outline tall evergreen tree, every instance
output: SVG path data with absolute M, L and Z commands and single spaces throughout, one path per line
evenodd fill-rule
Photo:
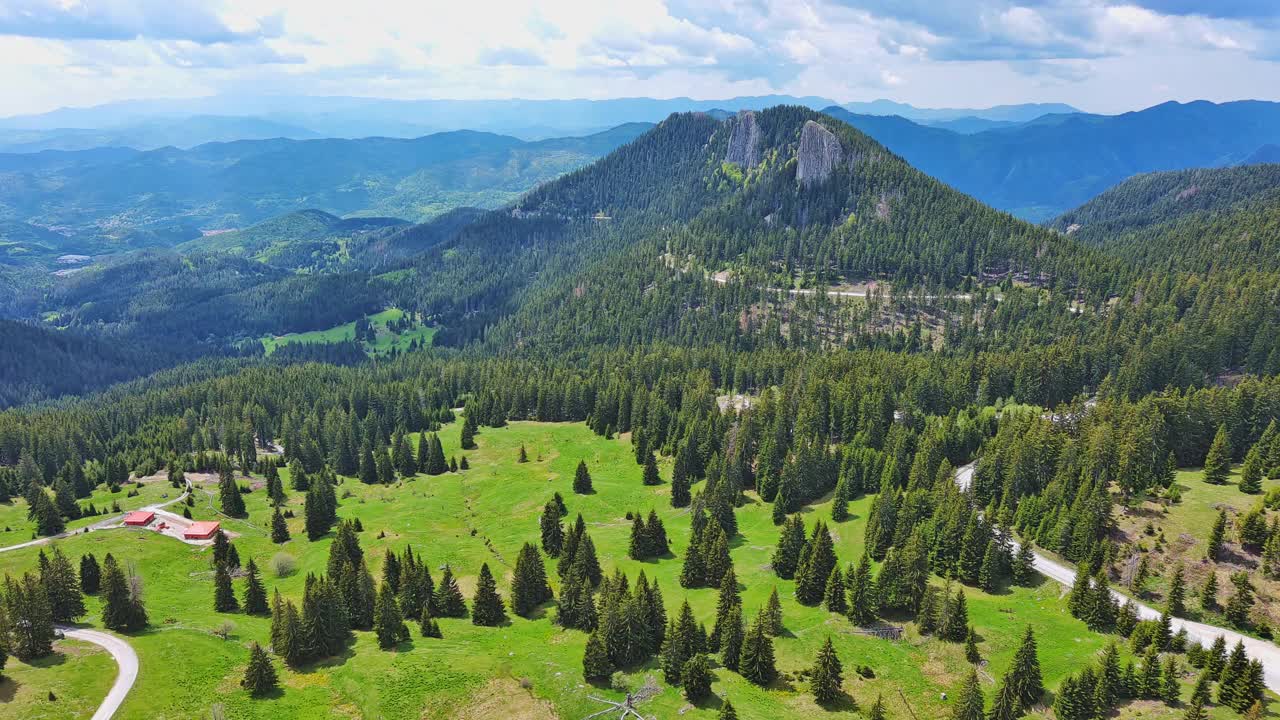
M 970 669 L 964 684 L 958 693 L 950 715 L 950 720 L 985 720 L 985 698 L 975 669 Z
M 96 559 L 92 553 L 81 555 L 80 562 L 79 580 L 82 593 L 91 595 L 97 594 L 99 590 L 101 578 L 101 569 Z
M 484 626 L 498 626 L 507 620 L 504 604 L 497 590 L 496 584 L 487 563 L 483 563 L 478 576 L 476 590 L 472 603 L 471 617 L 473 625 Z
M 263 648 L 256 641 L 251 646 L 249 662 L 240 685 L 255 697 L 260 697 L 274 691 L 278 686 L 278 676 L 269 656 Z
M 687 660 L 681 670 L 681 682 L 685 696 L 691 702 L 697 702 L 711 695 L 712 675 L 706 654 L 697 653 Z
M 849 591 L 848 614 L 851 621 L 858 626 L 866 626 L 873 622 L 876 616 L 877 608 L 876 599 L 878 595 L 875 585 L 875 581 L 871 574 L 870 560 L 866 552 L 863 553 L 849 583 Z
M 136 583 L 130 582 L 112 555 L 108 554 L 104 559 L 102 566 L 102 576 L 100 593 L 102 600 L 102 616 L 103 624 L 107 629 L 127 632 L 137 630 L 147 625 L 147 617 Z
M 525 543 L 517 557 L 512 584 L 512 607 L 515 614 L 528 618 L 537 607 L 552 599 L 552 592 L 548 582 L 542 558 L 536 547 L 530 543 Z
M 843 680 L 843 671 L 841 663 L 836 653 L 830 637 L 828 636 L 818 655 L 810 674 L 810 689 L 816 701 L 822 705 L 828 705 L 835 702 L 842 695 L 841 687 Z
M 441 579 L 436 588 L 433 604 L 434 614 L 440 617 L 453 618 L 467 617 L 467 608 L 462 594 L 454 577 L 450 566 L 446 565 L 442 574 Z
M 220 474 L 219 489 L 219 500 L 221 511 L 230 517 L 239 518 L 246 516 L 245 506 L 240 489 L 230 468 L 224 468 Z
M 265 615 L 268 611 L 268 605 L 265 587 L 262 582 L 255 562 L 251 557 L 245 568 L 246 576 L 246 584 L 244 594 L 243 608 L 246 613 L 252 615 Z
M 271 532 L 271 541 L 276 544 L 281 544 L 288 541 L 291 538 L 286 521 L 278 506 L 273 512 Z
M 1216 560 L 1221 551 L 1224 542 L 1227 523 L 1225 508 L 1219 512 L 1208 538 L 1207 558 L 1211 560 Z
M 396 598 L 395 590 L 389 582 L 384 581 L 378 594 L 376 608 L 374 616 L 373 627 L 380 648 L 384 650 L 392 649 L 409 638 L 409 633 Z
M 63 553 L 60 547 L 54 545 L 49 561 L 44 562 L 44 553 L 40 553 L 40 580 L 48 599 L 52 620 L 62 623 L 72 623 L 85 615 L 86 611 L 78 578 L 70 561 Z
M 214 608 L 216 612 L 234 612 L 240 608 L 234 593 L 229 572 L 225 565 L 220 564 L 215 567 L 214 584 L 215 595 L 214 600 Z
M 642 483 L 647 486 L 655 486 L 661 484 L 661 480 L 656 462 L 656 458 L 653 453 L 649 453 L 645 462 L 642 475 Z
M 539 521 L 543 551 L 552 557 L 559 557 L 564 541 L 564 530 L 560 519 L 561 515 L 554 501 L 550 501 L 545 505 Z
M 739 673 L 750 682 L 760 686 L 766 686 L 772 683 L 777 675 L 772 637 L 768 630 L 769 620 L 763 612 L 757 616 L 750 629 L 745 635 L 739 660 Z
M 1225 484 L 1229 478 L 1231 461 L 1233 453 L 1230 443 L 1229 434 L 1225 424 L 1220 424 L 1204 462 L 1203 474 L 1205 482 L 1218 485 Z
M 573 492 L 577 494 L 590 494 L 594 492 L 592 480 L 586 464 L 584 460 L 581 460 L 577 466 L 573 483 Z

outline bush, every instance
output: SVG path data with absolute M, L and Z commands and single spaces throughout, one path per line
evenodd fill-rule
M 270 565 L 272 570 L 276 577 L 283 578 L 292 574 L 296 569 L 296 559 L 291 555 L 284 552 L 278 552 L 271 558 Z

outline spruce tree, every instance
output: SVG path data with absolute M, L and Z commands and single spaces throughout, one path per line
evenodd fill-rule
M 762 612 L 766 620 L 765 629 L 770 635 L 775 637 L 781 635 L 784 630 L 782 609 L 778 592 L 774 586 Z
M 642 483 L 647 486 L 655 486 L 661 484 L 661 480 L 657 466 L 655 455 L 651 451 L 646 458 L 642 474 Z
M 1005 682 L 1012 686 L 1018 700 L 1017 710 L 1021 710 L 1029 707 L 1038 701 L 1044 693 L 1035 637 L 1032 627 L 1028 625 L 1024 633 L 1022 641 L 1014 656 L 1011 668 L 1005 678 Z
M 232 472 L 228 469 L 224 469 L 220 474 L 219 491 L 219 500 L 221 511 L 230 517 L 239 518 L 246 515 L 244 502 L 238 485 Z
M 770 621 L 763 610 L 757 617 L 744 638 L 739 661 L 739 672 L 745 679 L 759 686 L 766 686 L 773 682 L 777 675 L 771 634 L 768 628 Z
M 476 591 L 473 598 L 471 616 L 473 624 L 479 626 L 498 626 L 507 621 L 504 604 L 497 590 L 496 583 L 486 562 L 481 567 L 478 577 Z
M 266 591 L 259 574 L 255 561 L 251 557 L 246 566 L 246 583 L 244 595 L 243 609 L 248 615 L 265 615 L 268 611 Z
M 828 705 L 835 702 L 842 695 L 843 671 L 841 663 L 836 653 L 830 637 L 828 636 L 818 655 L 810 674 L 810 688 L 816 702 L 822 705 Z
M 50 559 L 40 564 L 40 581 L 48 599 L 52 620 L 61 623 L 72 623 L 85 615 L 86 611 L 80 584 L 70 560 L 64 555 L 60 547 L 54 545 Z M 45 558 L 41 551 L 41 559 Z
M 1021 586 L 1028 586 L 1034 581 L 1036 573 L 1034 566 L 1034 551 L 1031 541 L 1027 540 L 1020 545 L 1014 559 L 1011 570 L 1012 578 L 1014 583 Z
M 384 650 L 392 649 L 402 642 L 408 639 L 409 634 L 397 601 L 394 589 L 389 582 L 384 581 L 378 594 L 373 627 L 380 648 Z
M 976 633 L 972 625 L 967 628 L 964 642 L 965 645 L 964 649 L 966 660 L 972 664 L 977 664 L 982 661 L 981 655 L 977 646 Z
M 726 668 L 732 671 L 738 671 L 742 645 L 745 638 L 745 633 L 741 605 L 735 605 L 727 612 L 725 621 L 719 628 L 719 642 L 721 657 L 721 664 Z
M 723 702 L 717 716 L 717 720 L 739 720 L 738 716 L 734 707 L 730 701 L 726 699 Z
M 525 543 L 517 557 L 512 584 L 512 610 L 521 617 L 529 617 L 537 607 L 552 599 L 552 592 L 548 582 L 542 558 L 536 547 L 530 543 Z
M 868 711 L 867 720 L 887 720 L 888 716 L 884 704 L 882 695 L 877 695 L 876 701 Z
M 234 593 L 229 572 L 225 565 L 220 564 L 215 567 L 214 584 L 215 593 L 214 604 L 215 611 L 224 613 L 234 612 L 240 608 Z
M 957 694 L 956 700 L 950 715 L 950 720 L 985 720 L 984 696 L 976 670 L 971 669 L 962 688 Z
M 459 618 L 468 616 L 465 601 L 454 577 L 450 566 L 446 565 L 439 584 L 436 588 L 433 604 L 434 613 L 440 617 Z
M 828 611 L 842 615 L 847 614 L 848 608 L 845 583 L 842 571 L 837 564 L 831 571 L 823 595 L 823 604 Z
M 1166 599 L 1166 608 L 1169 615 L 1176 617 L 1184 617 L 1186 613 L 1185 601 L 1186 593 L 1184 574 L 1184 568 L 1182 563 L 1178 563 L 1171 578 Z
M 91 595 L 97 594 L 100 588 L 101 574 L 100 566 L 92 553 L 81 555 L 80 562 L 79 580 L 82 593 Z
M 1225 534 L 1227 523 L 1227 518 L 1225 508 L 1219 511 L 1219 513 L 1212 528 L 1208 541 L 1207 558 L 1211 560 L 1216 560 L 1222 549 L 1225 538 Z
M 771 563 L 776 574 L 783 579 L 794 579 L 802 550 L 806 542 L 803 519 L 797 515 L 788 517 L 783 526 L 777 548 L 772 557 Z
M 691 702 L 698 702 L 711 694 L 712 675 L 706 654 L 696 653 L 684 663 L 681 672 L 681 682 L 685 696 Z
M 1229 478 L 1231 461 L 1233 452 L 1230 446 L 1229 435 L 1225 423 L 1219 426 L 1204 462 L 1203 475 L 1205 482 L 1218 485 L 1225 484 Z
M 679 508 L 688 507 L 691 501 L 691 486 L 690 479 L 683 463 L 677 461 L 672 473 L 671 490 L 671 498 L 670 502 L 672 507 Z
M 1216 572 L 1211 571 L 1207 577 L 1205 582 L 1200 592 L 1201 604 L 1205 610 L 1210 611 L 1217 609 L 1218 605 L 1217 597 L 1218 587 Z
M 274 691 L 278 686 L 278 679 L 276 671 L 269 656 L 259 643 L 255 642 L 251 646 L 249 662 L 240 685 L 255 697 L 260 697 Z
M 592 480 L 586 464 L 584 460 L 580 460 L 575 472 L 573 484 L 573 492 L 577 494 L 590 494 L 594 492 Z
M 604 641 L 599 632 L 592 632 L 587 641 L 583 659 L 583 678 L 590 682 L 604 680 L 610 677 L 615 669 L 609 657 Z
M 548 556 L 557 557 L 561 554 L 564 541 L 564 530 L 560 519 L 561 514 L 554 501 L 549 501 L 544 507 L 539 521 L 541 536 L 541 542 L 543 550 Z
M 864 626 L 871 624 L 875 619 L 877 610 L 876 605 L 877 592 L 874 579 L 871 574 L 870 561 L 869 556 L 864 552 L 849 583 L 848 615 L 853 625 Z
M 1246 455 L 1242 466 L 1239 487 L 1240 491 L 1249 494 L 1257 494 L 1261 492 L 1265 459 L 1259 444 L 1255 444 Z
M 0 619 L 7 621 L 8 637 L 0 638 L 0 644 L 20 660 L 28 661 L 49 655 L 52 651 L 55 629 L 49 599 L 36 573 L 27 572 L 18 580 L 6 575 L 4 591 L 5 607 L 0 613 Z

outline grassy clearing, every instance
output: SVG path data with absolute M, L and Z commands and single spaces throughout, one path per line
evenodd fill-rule
M 116 665 L 108 653 L 94 645 L 64 638 L 55 642 L 53 655 L 27 663 L 11 658 L 4 668 L 4 677 L 0 681 L 0 715 L 27 720 L 58 720 L 90 717 L 115 680 Z M 50 691 L 55 699 L 49 700 Z
M 267 642 L 268 619 L 212 612 L 213 587 L 209 551 L 143 531 L 111 530 L 60 541 L 69 555 L 116 553 L 141 573 L 153 628 L 129 638 L 142 660 L 139 681 L 118 715 L 124 719 L 186 718 L 205 714 L 211 702 L 223 703 L 227 717 L 284 719 L 333 717 L 432 718 L 526 717 L 508 710 L 518 706 L 532 720 L 550 717 L 581 718 L 601 708 L 586 698 L 587 693 L 621 697 L 617 690 L 586 688 L 580 677 L 585 635 L 553 626 L 550 608 L 534 621 L 515 618 L 504 628 L 475 628 L 466 620 L 441 620 L 444 640 L 412 639 L 396 652 L 380 652 L 371 633 L 360 633 L 346 655 L 298 672 L 282 671 L 282 690 L 276 697 L 253 701 L 238 686 L 251 640 Z M 385 549 L 412 546 L 435 568 L 452 563 L 469 597 L 481 562 L 489 562 L 505 598 L 509 596 L 510 570 L 521 544 L 538 539 L 539 508 L 558 490 L 564 495 L 571 514 L 583 513 L 607 573 L 618 566 L 633 578 L 641 569 L 659 581 L 671 614 L 687 596 L 700 622 L 713 622 L 716 591 L 679 588 L 680 556 L 639 563 L 626 557 L 629 529 L 625 512 L 658 510 L 678 555 L 683 553 L 689 534 L 687 512 L 669 508 L 667 486 L 645 487 L 626 438 L 603 440 L 579 424 L 518 423 L 478 434 L 479 450 L 466 452 L 471 470 L 382 487 L 347 481 L 339 488 L 341 517 L 360 519 L 365 529 L 360 540 L 376 576 Z M 944 717 L 949 708 L 939 693 L 953 693 L 968 667 L 960 647 L 920 637 L 909 623 L 901 643 L 859 636 L 844 618 L 794 603 L 791 582 L 777 580 L 767 565 L 778 535 L 768 505 L 752 499 L 738 514 L 742 534 L 731 548 L 747 613 L 753 615 L 776 585 L 783 599 L 786 634 L 776 642 L 778 669 L 791 678 L 768 690 L 753 687 L 734 673 L 716 669 L 715 694 L 732 699 L 743 720 L 857 716 L 853 710 L 820 711 L 795 673 L 810 666 L 820 644 L 831 634 L 846 668 L 845 690 L 865 708 L 883 693 L 892 718 L 910 718 L 904 695 L 917 718 Z M 967 589 L 971 618 L 980 636 L 988 694 L 1008 666 L 1023 628 L 1029 623 L 1037 629 L 1045 678 L 1050 689 L 1091 659 L 1108 641 L 1068 615 L 1060 586 L 1047 582 L 994 595 Z M 247 495 L 248 521 L 228 521 L 243 560 L 253 557 L 264 567 L 281 550 L 297 559 L 297 572 L 280 579 L 267 572 L 267 586 L 298 600 L 306 573 L 324 571 L 330 539 L 307 542 L 301 528 L 302 498 L 295 493 L 289 502 L 299 517 L 289 523 L 295 538 L 280 549 L 269 542 L 265 493 Z M 853 562 L 861 555 L 869 497 L 853 502 L 849 521 L 832 525 L 841 562 Z M 713 718 L 719 701 L 690 709 L 676 688 L 665 688 L 643 708 L 655 717 Z M 575 497 L 569 488 L 578 459 L 588 461 L 596 494 Z M 34 549 L 0 555 L 0 572 L 17 572 L 35 565 Z M 653 663 L 620 676 L 627 688 L 638 688 L 649 674 L 661 678 Z M 459 454 L 458 424 L 442 430 L 446 454 Z M 1153 706 L 1141 717 L 1174 720 L 1182 711 Z M 829 518 L 829 502 L 807 509 L 808 519 Z M 225 642 L 212 633 L 227 620 L 236 626 Z M 851 670 L 861 664 L 872 666 L 877 677 L 863 680 Z M 195 507 L 196 518 L 214 516 L 204 498 Z M 91 597 L 89 624 L 98 625 L 98 601 Z M 519 446 L 526 447 L 530 462 L 516 463 Z
M 1182 495 L 1178 504 L 1151 497 L 1136 500 L 1124 511 L 1117 514 L 1117 525 L 1124 538 L 1149 554 L 1153 573 L 1161 574 L 1149 583 L 1144 598 L 1163 603 L 1168 585 L 1163 573 L 1168 572 L 1179 562 L 1184 563 L 1189 590 L 1194 594 L 1201 588 L 1210 573 L 1217 573 L 1221 592 L 1220 601 L 1225 602 L 1230 589 L 1229 574 L 1247 569 L 1257 590 L 1258 606 L 1270 616 L 1273 625 L 1280 620 L 1280 583 L 1256 572 L 1257 556 L 1246 552 L 1238 543 L 1236 520 L 1253 508 L 1270 489 L 1280 486 L 1280 481 L 1264 479 L 1262 495 L 1248 495 L 1238 490 L 1239 470 L 1236 466 L 1225 485 L 1212 485 L 1204 482 L 1202 468 L 1179 470 L 1174 481 Z M 1229 519 L 1225 550 L 1218 563 L 1206 560 L 1207 538 L 1220 510 L 1226 510 Z M 1189 598 L 1188 605 L 1193 619 L 1220 625 L 1226 622 L 1220 612 L 1203 612 L 1197 598 Z M 1277 514 L 1267 511 L 1268 523 Z
M 393 308 L 365 317 L 377 332 L 375 342 L 363 342 L 367 354 L 384 355 L 394 350 L 407 351 L 413 341 L 429 345 L 437 328 L 421 325 L 417 325 L 402 333 L 394 332 L 387 328 L 388 323 L 402 319 L 405 313 L 402 309 Z M 260 339 L 268 356 L 280 346 L 292 343 L 303 343 L 326 344 L 346 341 L 354 339 L 356 322 L 352 321 L 329 329 L 299 333 L 292 333 L 280 336 L 264 336 Z

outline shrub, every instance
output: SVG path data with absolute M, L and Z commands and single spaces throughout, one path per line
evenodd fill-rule
M 283 578 L 292 574 L 296 569 L 296 559 L 291 555 L 284 552 L 277 552 L 271 559 L 270 563 L 272 570 L 276 577 Z

